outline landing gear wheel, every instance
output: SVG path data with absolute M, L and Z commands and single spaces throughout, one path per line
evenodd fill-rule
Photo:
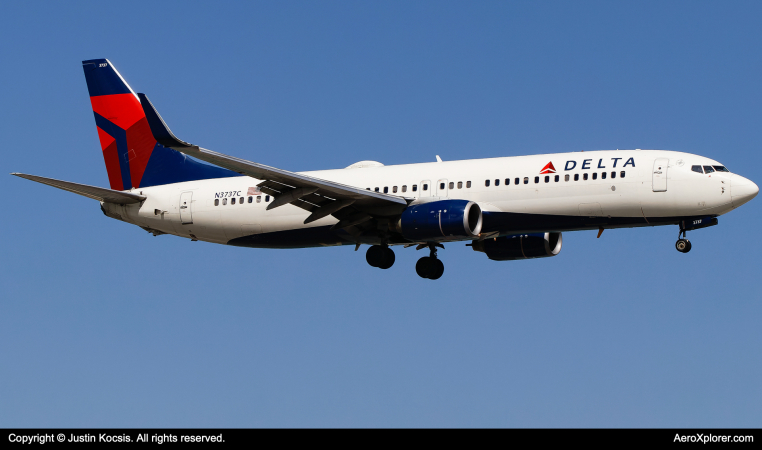
M 689 240 L 685 239 L 678 239 L 675 245 L 677 250 L 680 252 L 684 253 L 688 253 L 691 249 L 691 244 Z
M 382 269 L 389 269 L 394 263 L 396 258 L 394 252 L 389 247 L 383 248 L 384 252 L 384 258 L 382 263 L 377 266 Z
M 390 248 L 379 245 L 373 245 L 366 251 L 366 262 L 373 267 L 384 269 L 390 268 L 394 263 L 396 258 L 394 253 Z
M 435 258 L 432 262 L 432 271 L 430 274 L 429 279 L 435 280 L 440 278 L 443 274 L 444 270 L 444 265 L 441 260 Z
M 432 257 L 421 257 L 416 264 L 416 272 L 420 277 L 435 280 L 441 277 L 444 271 L 444 266 L 442 262 L 436 258 Z
M 384 256 L 383 247 L 378 245 L 370 246 L 366 252 L 366 260 L 369 265 L 373 267 L 379 267 L 384 260 Z
M 430 260 L 433 258 L 427 257 L 422 257 L 417 261 L 416 266 L 416 273 L 422 278 L 429 278 L 430 267 L 431 265 Z

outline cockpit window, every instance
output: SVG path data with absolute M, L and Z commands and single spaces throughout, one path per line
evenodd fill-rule
M 716 166 L 711 166 L 718 172 L 730 172 L 727 168 L 723 166 L 715 165 Z
M 712 166 L 707 165 L 702 167 L 704 168 L 706 174 L 712 173 L 716 171 L 712 168 Z
M 699 165 L 693 165 L 691 168 L 692 171 L 703 174 L 703 171 L 701 166 Z

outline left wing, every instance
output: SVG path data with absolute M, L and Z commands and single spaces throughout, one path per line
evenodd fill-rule
M 405 198 L 367 190 L 276 168 L 211 151 L 178 139 L 171 131 L 144 93 L 138 95 L 154 138 L 162 145 L 207 162 L 264 181 L 258 184 L 262 191 L 276 198 L 266 209 L 272 209 L 287 204 L 292 204 L 313 213 L 303 222 L 308 223 L 330 215 L 337 217 L 340 221 L 335 227 L 342 228 L 361 223 L 376 217 L 394 216 L 401 213 L 410 202 Z

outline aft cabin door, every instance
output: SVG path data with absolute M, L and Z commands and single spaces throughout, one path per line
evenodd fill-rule
M 180 199 L 180 216 L 182 224 L 193 224 L 192 215 L 192 207 L 191 209 L 192 201 L 192 192 L 182 192 Z
M 663 192 L 667 191 L 667 176 L 668 164 L 669 160 L 666 158 L 657 158 L 654 163 L 653 169 L 652 186 L 654 192 Z

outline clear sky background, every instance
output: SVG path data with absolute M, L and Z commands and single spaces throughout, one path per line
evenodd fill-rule
M 676 252 L 677 226 L 652 228 L 565 233 L 559 257 L 497 263 L 458 242 L 439 252 L 447 268 L 438 282 L 417 277 L 413 264 L 424 252 L 399 248 L 393 269 L 372 269 L 352 247 L 287 250 L 242 249 L 149 234 L 139 228 L 103 216 L 96 201 L 3 174 L 0 250 L 0 426 L 11 427 L 356 427 L 736 427 L 762 427 L 762 296 L 758 226 L 762 221 L 759 198 L 719 219 L 719 226 L 688 233 L 694 247 L 688 255 Z M 80 61 L 108 57 L 137 92 L 146 92 L 178 137 L 214 150 L 293 171 L 339 168 L 367 158 L 389 164 L 503 156 L 600 149 L 668 149 L 710 156 L 761 185 L 762 3 L 758 2 L 434 2 L 3 2 L 0 8 L 0 131 L 4 174 L 17 171 L 101 186 L 109 186 Z

